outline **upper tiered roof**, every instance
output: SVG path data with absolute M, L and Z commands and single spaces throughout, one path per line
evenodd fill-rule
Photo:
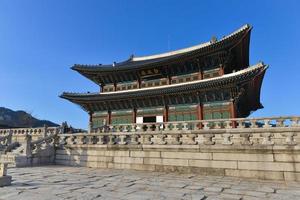
M 186 61 L 194 61 L 212 55 L 220 54 L 221 57 L 230 53 L 235 54 L 235 63 L 232 65 L 237 71 L 249 65 L 249 45 L 251 26 L 246 24 L 234 32 L 227 36 L 226 36 L 219 40 L 214 40 L 191 47 L 169 52 L 155 55 L 136 57 L 132 56 L 127 60 L 122 62 L 105 65 L 86 65 L 76 64 L 71 68 L 76 71 L 77 71 L 84 76 L 98 84 L 107 84 L 125 81 L 131 81 L 140 79 L 140 71 L 144 69 L 155 68 L 153 67 L 160 68 L 164 67 L 163 71 L 167 74 L 170 69 L 166 69 L 166 66 L 173 67 L 172 64 L 183 63 Z M 183 66 L 176 65 L 175 67 L 181 67 Z

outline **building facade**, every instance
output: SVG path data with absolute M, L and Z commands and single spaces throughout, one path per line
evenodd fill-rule
M 247 117 L 251 112 L 263 107 L 260 102 L 260 92 L 262 82 L 267 66 L 261 62 L 249 67 L 249 51 L 250 35 L 252 27 L 248 24 L 219 40 L 214 37 L 208 42 L 187 48 L 155 55 L 138 57 L 132 56 L 125 61 L 108 65 L 80 65 L 76 64 L 71 68 L 99 85 L 100 92 L 79 94 L 64 92 L 61 97 L 81 106 L 90 115 L 90 128 L 97 128 L 107 125 L 137 123 L 201 120 L 214 119 Z

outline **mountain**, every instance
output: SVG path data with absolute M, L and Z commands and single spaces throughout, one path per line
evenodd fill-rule
M 0 128 L 5 128 L 28 127 L 41 127 L 45 125 L 45 124 L 48 126 L 59 126 L 59 125 L 50 121 L 46 120 L 40 120 L 34 117 L 30 114 L 24 111 L 14 111 L 10 109 L 4 107 L 0 107 Z

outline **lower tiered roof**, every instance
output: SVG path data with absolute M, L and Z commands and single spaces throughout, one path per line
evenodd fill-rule
M 251 111 L 261 108 L 260 99 L 260 93 L 261 83 L 267 66 L 262 63 L 258 63 L 258 64 L 236 72 L 218 77 L 202 80 L 154 87 L 123 91 L 118 91 L 102 93 L 74 93 L 64 92 L 60 97 L 79 105 L 85 110 L 91 112 L 119 109 L 124 109 L 142 107 L 157 106 L 175 103 L 185 103 L 208 102 L 218 100 L 216 99 L 211 99 L 208 97 L 221 95 L 223 100 L 235 98 L 243 98 L 243 101 L 238 101 L 248 105 L 243 105 L 245 110 L 241 113 L 248 113 Z M 215 93 L 217 95 L 211 95 L 211 93 Z M 187 100 L 180 101 L 185 98 Z

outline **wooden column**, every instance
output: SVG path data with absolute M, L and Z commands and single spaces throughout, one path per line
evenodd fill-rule
M 102 83 L 99 87 L 99 93 L 102 93 L 103 91 L 103 85 Z
M 169 116 L 168 118 L 169 112 L 169 106 L 165 106 L 164 108 L 163 119 L 164 117 L 164 122 L 168 122 L 169 120 Z
M 114 83 L 114 91 L 117 91 L 117 85 L 118 84 Z
M 197 119 L 199 120 L 203 120 L 203 104 L 201 103 L 200 102 L 197 106 Z M 203 127 L 201 123 L 199 126 L 199 128 L 202 128 Z
M 111 111 L 108 111 L 107 122 L 108 125 L 111 125 L 112 122 L 111 117 Z
M 197 106 L 197 119 L 199 120 L 203 120 L 203 107 L 202 103 L 199 103 Z
M 93 115 L 92 117 L 93 113 L 91 110 L 89 113 L 89 133 L 91 133 L 93 126 Z
M 236 109 L 233 101 L 231 101 L 229 107 L 230 105 L 230 116 L 231 114 L 230 118 L 236 118 L 237 117 L 236 114 Z M 232 127 L 235 128 L 236 128 L 236 122 L 234 122 L 236 121 L 232 122 Z
M 135 107 L 133 110 L 133 117 L 132 122 L 135 123 L 136 123 L 137 109 Z

